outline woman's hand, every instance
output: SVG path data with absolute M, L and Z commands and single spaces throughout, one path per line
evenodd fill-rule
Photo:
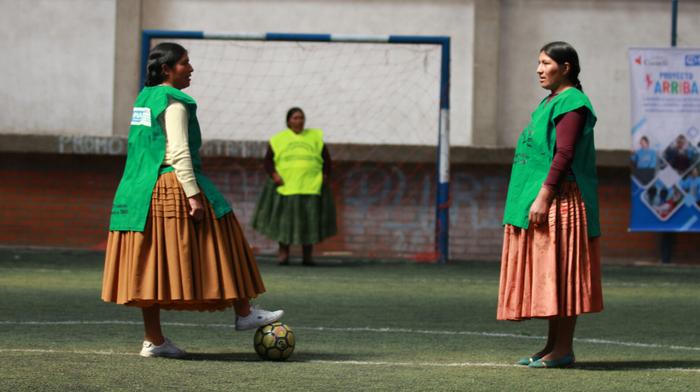
M 284 182 L 277 172 L 273 172 L 271 176 L 273 181 L 275 184 L 275 185 L 280 186 L 284 185 Z
M 548 219 L 549 211 L 550 206 L 555 194 L 553 190 L 547 186 L 542 186 L 542 187 L 531 207 L 529 213 L 529 219 L 530 223 L 537 227 L 546 223 Z
M 203 204 L 201 200 L 201 193 L 200 193 L 188 198 L 189 206 L 189 213 L 195 222 L 201 222 L 204 216 L 204 208 Z

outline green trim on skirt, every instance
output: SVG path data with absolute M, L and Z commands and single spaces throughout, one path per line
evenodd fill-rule
M 286 244 L 315 244 L 337 233 L 336 214 L 331 188 L 325 182 L 322 187 L 321 195 L 296 195 L 286 196 L 279 194 L 273 181 L 268 178 L 260 195 L 252 221 L 253 228 L 273 240 Z

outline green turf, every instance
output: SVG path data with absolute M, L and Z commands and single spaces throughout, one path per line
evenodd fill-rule
M 413 263 L 327 260 L 319 268 L 277 267 L 272 260 L 261 259 L 260 264 L 268 291 L 257 302 L 265 307 L 286 309 L 284 321 L 296 331 L 297 349 L 288 363 L 259 361 L 252 347 L 253 331 L 237 332 L 232 329 L 233 313 L 163 312 L 164 333 L 192 354 L 188 360 L 145 359 L 137 356 L 142 334 L 138 309 L 103 303 L 99 298 L 103 255 L 93 252 L 58 252 L 0 249 L 0 390 L 151 390 L 304 391 L 447 391 L 504 390 L 683 391 L 700 390 L 700 267 L 604 267 L 605 312 L 580 318 L 576 337 L 577 368 L 564 370 L 534 370 L 510 365 L 519 357 L 536 351 L 542 344 L 546 326 L 544 320 L 515 323 L 495 321 L 498 280 L 498 263 L 469 263 L 448 266 L 418 265 Z M 339 331 L 332 328 L 367 328 L 355 331 Z M 30 322 L 55 322 L 46 326 Z

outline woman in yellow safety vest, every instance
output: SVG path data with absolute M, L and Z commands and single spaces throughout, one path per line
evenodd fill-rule
M 303 264 L 309 266 L 314 265 L 312 258 L 313 245 L 336 233 L 335 208 L 328 180 L 331 172 L 331 157 L 323 141 L 322 129 L 304 129 L 305 117 L 303 110 L 295 107 L 288 110 L 286 119 L 287 128 L 279 132 L 270 139 L 265 161 L 265 169 L 269 177 L 260 196 L 252 222 L 253 228 L 279 243 L 279 265 L 289 265 L 290 244 L 301 244 L 303 251 Z
M 145 337 L 140 355 L 147 357 L 182 357 L 186 353 L 163 335 L 160 322 L 160 309 L 208 311 L 223 310 L 233 306 L 236 314 L 236 330 L 252 329 L 281 319 L 282 310 L 271 312 L 250 306 L 249 300 L 265 291 L 256 261 L 229 204 L 212 183 L 202 172 L 200 155 L 201 135 L 196 113 L 196 101 L 180 90 L 189 86 L 193 70 L 186 50 L 176 43 L 160 43 L 149 52 L 146 85 L 137 97 L 131 120 L 126 166 L 115 196 L 111 216 L 102 286 L 102 300 L 141 308 L 145 327 Z
M 600 268 L 599 238 L 600 233 L 594 139 L 595 112 L 578 79 L 580 68 L 578 55 L 572 46 L 564 42 L 553 42 L 540 49 L 537 71 L 540 86 L 550 91 L 533 112 L 530 121 L 521 134 L 516 147 L 504 214 L 504 237 L 497 316 L 501 320 L 523 320 L 531 318 L 543 318 L 548 320 L 548 337 L 545 348 L 521 360 L 517 363 L 534 368 L 568 367 L 574 363 L 573 339 L 577 316 L 586 313 L 600 312 L 603 308 Z

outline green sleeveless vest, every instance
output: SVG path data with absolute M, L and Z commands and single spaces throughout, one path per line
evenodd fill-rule
M 595 160 L 594 134 L 593 129 L 597 119 L 593 107 L 585 94 L 576 88 L 570 88 L 555 96 L 548 103 L 546 97 L 531 115 L 531 120 L 520 136 L 516 147 L 507 197 L 503 223 L 527 229 L 529 225 L 529 211 L 547 176 L 555 153 L 556 139 L 555 119 L 568 112 L 584 107 L 589 110 L 584 128 L 576 144 L 571 168 L 585 204 L 589 237 L 600 236 L 599 211 L 597 190 L 598 184 Z
M 160 169 L 165 156 L 166 136 L 159 120 L 169 103 L 169 99 L 180 101 L 186 106 L 188 114 L 188 138 L 191 158 L 198 185 L 213 207 L 216 217 L 219 218 L 232 210 L 225 198 L 218 191 L 212 182 L 202 174 L 201 159 L 199 152 L 202 143 L 199 125 L 196 115 L 196 102 L 188 95 L 173 87 L 160 85 L 162 86 L 145 87 L 138 96 L 134 105 L 128 143 L 126 166 L 114 198 L 110 222 L 110 230 L 127 231 L 143 231 L 145 226 L 153 190 L 159 175 L 172 170 L 171 167 Z
M 299 194 L 320 195 L 323 178 L 323 160 L 322 155 L 323 145 L 323 132 L 319 129 L 305 129 L 298 135 L 288 128 L 271 137 L 270 142 L 274 155 L 275 169 L 284 181 L 284 185 L 277 187 L 277 193 L 284 195 L 295 195 Z

